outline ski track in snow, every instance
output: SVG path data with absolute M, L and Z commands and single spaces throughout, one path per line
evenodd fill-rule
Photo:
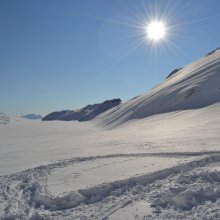
M 187 201 L 180 201 L 195 194 L 196 193 L 189 193 L 178 199 L 178 193 L 176 200 L 168 199 L 160 200 L 161 195 L 166 194 L 164 191 L 166 187 L 159 187 L 155 185 L 158 181 L 169 182 L 170 177 L 186 183 L 191 181 L 185 177 L 184 179 L 184 174 L 189 173 L 192 180 L 196 175 L 191 172 L 197 169 L 215 164 L 220 160 L 220 152 L 217 151 L 213 152 L 198 152 L 192 153 L 188 152 L 174 153 L 155 153 L 119 154 L 111 155 L 74 158 L 30 169 L 10 175 L 0 176 L 0 200 L 3 201 L 0 205 L 0 212 L 3 213 L 2 219 L 95 219 L 114 219 L 114 214 L 124 209 L 128 206 L 135 206 L 137 202 L 137 212 L 139 205 L 139 201 L 143 206 L 143 201 L 146 200 L 144 204 L 148 205 L 152 211 L 147 215 L 144 211 L 144 215 L 140 218 L 140 211 L 134 217 L 132 213 L 127 219 L 142 219 L 147 216 L 147 219 L 156 219 L 159 215 L 164 215 L 164 219 L 172 215 L 161 210 L 166 206 L 173 210 L 177 209 L 184 210 L 190 209 L 191 206 L 187 204 Z M 59 196 L 55 196 L 48 193 L 47 184 L 47 178 L 54 170 L 87 161 L 97 161 L 103 159 L 120 158 L 143 157 L 149 158 L 154 156 L 169 158 L 194 158 L 193 161 L 183 163 L 164 169 L 158 171 L 136 176 L 130 177 L 126 179 L 109 182 L 76 191 L 69 192 L 67 195 Z M 216 198 L 211 202 L 216 202 L 220 196 L 220 178 L 219 173 L 212 170 L 212 172 L 215 177 L 216 187 L 219 187 L 217 191 Z M 204 190 L 204 194 L 213 193 L 209 189 L 210 193 Z M 206 196 L 204 200 L 210 197 Z

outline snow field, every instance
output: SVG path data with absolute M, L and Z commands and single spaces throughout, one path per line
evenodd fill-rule
M 136 120 L 130 121 L 113 130 L 108 130 L 97 127 L 93 123 L 85 122 L 81 123 L 77 122 L 41 122 L 43 121 L 18 120 L 10 117 L 10 121 L 7 125 L 3 124 L 0 127 L 0 175 L 6 175 L 42 165 L 44 165 L 73 157 L 81 157 L 116 154 L 149 153 L 183 152 L 218 151 L 220 140 L 220 117 L 219 119 L 220 103 L 201 109 L 175 112 L 156 115 L 140 120 Z
M 1 152 L 0 169 L 1 173 L 0 180 L 0 213 L 1 219 L 83 219 L 119 219 L 124 216 L 129 219 L 201 219 L 205 216 L 210 216 L 210 219 L 219 219 L 219 157 L 220 153 L 219 148 L 220 136 L 219 103 L 202 109 L 156 115 L 137 121 L 130 121 L 112 130 L 107 130 L 96 127 L 93 123 L 63 122 L 47 122 L 20 120 L 10 117 L 9 123 L 0 125 L 0 144 Z

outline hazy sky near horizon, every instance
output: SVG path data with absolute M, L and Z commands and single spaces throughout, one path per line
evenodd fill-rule
M 64 0 L 0 0 L 0 111 L 14 114 L 25 113 L 35 113 L 46 114 L 56 110 L 81 108 L 86 105 L 103 101 L 107 99 L 120 98 L 124 101 L 145 92 L 160 82 L 174 69 L 185 65 L 199 58 L 214 49 L 220 46 L 220 0 L 139 0 Z M 144 29 L 149 21 L 154 19 L 161 19 L 168 28 L 167 37 L 156 45 L 150 44 L 145 35 Z

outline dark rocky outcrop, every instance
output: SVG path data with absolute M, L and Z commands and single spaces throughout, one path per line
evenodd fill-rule
M 219 47 L 214 50 L 206 54 L 206 56 L 208 56 L 214 53 L 218 50 L 220 49 L 220 47 Z
M 166 78 L 167 79 L 174 75 L 179 71 L 184 68 L 178 68 L 176 69 L 175 69 L 170 73 L 169 74 Z
M 88 105 L 85 107 L 78 110 L 66 110 L 53 112 L 45 116 L 42 120 L 45 121 L 61 120 L 64 121 L 78 120 L 79 121 L 86 121 L 90 120 L 94 118 L 98 115 L 120 104 L 121 103 L 121 99 L 111 99 L 113 100 L 108 100 L 98 104 Z

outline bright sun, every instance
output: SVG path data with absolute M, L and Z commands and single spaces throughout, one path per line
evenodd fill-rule
M 149 23 L 146 28 L 146 32 L 148 39 L 149 39 L 156 42 L 157 41 L 158 41 L 164 38 L 166 33 L 166 27 L 163 22 L 157 21 L 153 21 Z

